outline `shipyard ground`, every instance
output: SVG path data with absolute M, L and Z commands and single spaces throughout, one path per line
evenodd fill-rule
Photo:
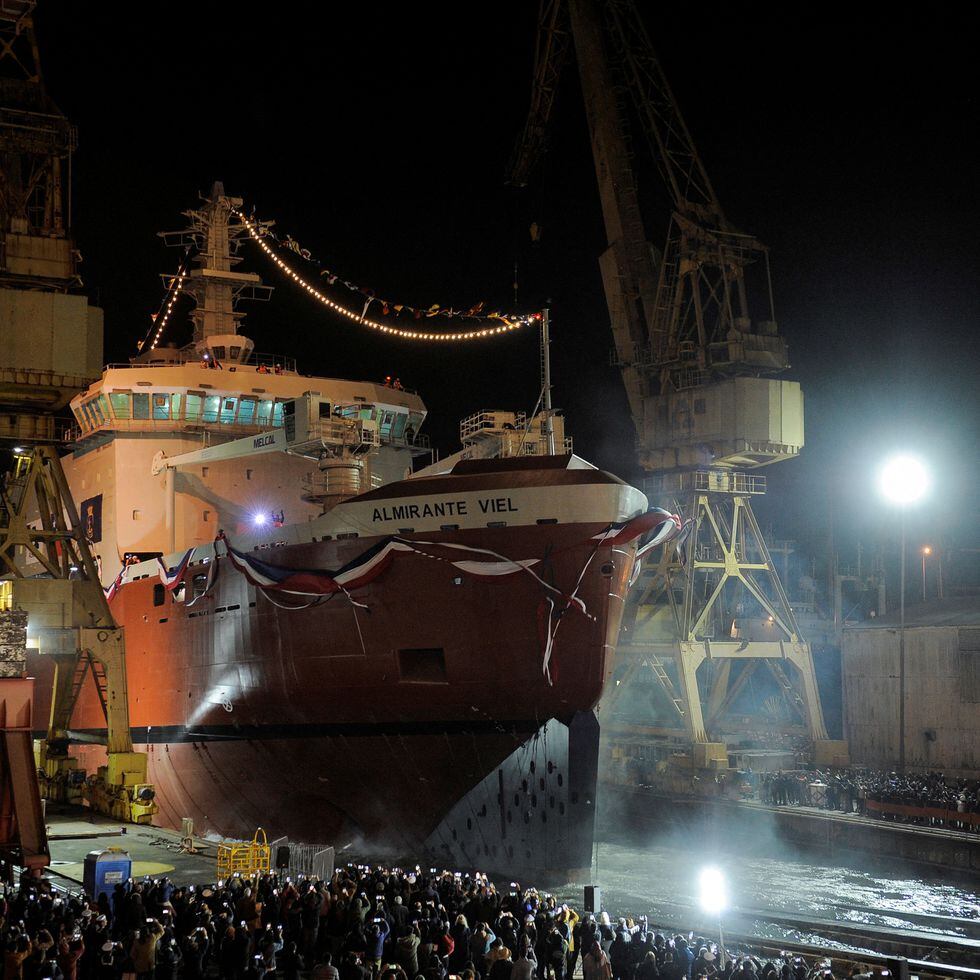
M 118 846 L 128 852 L 134 863 L 133 877 L 168 875 L 177 884 L 202 884 L 216 879 L 216 843 L 195 838 L 195 847 L 201 849 L 197 854 L 180 852 L 181 837 L 178 832 L 150 826 L 124 825 L 101 816 L 84 807 L 70 807 L 48 804 L 46 818 L 48 827 L 51 862 L 48 872 L 53 881 L 70 890 L 81 890 L 84 858 L 91 851 Z

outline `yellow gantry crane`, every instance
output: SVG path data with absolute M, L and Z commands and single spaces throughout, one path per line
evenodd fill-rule
M 0 575 L 0 617 L 26 612 L 26 644 L 54 662 L 50 717 L 46 737 L 36 745 L 36 757 L 43 795 L 56 801 L 75 802 L 84 797 L 97 811 L 126 822 L 149 823 L 156 810 L 153 787 L 147 783 L 147 754 L 134 752 L 130 731 L 123 630 L 115 625 L 55 447 L 39 445 L 31 450 L 17 449 L 14 464 L 0 489 Z M 83 685 L 90 676 L 95 686 L 105 719 L 105 734 L 73 731 L 70 722 Z M 83 781 L 69 747 L 72 741 L 106 745 L 107 763 Z
M 33 0 L 20 0 L 0 7 L 0 213 L 0 448 L 9 451 L 0 493 L 0 623 L 4 638 L 0 677 L 24 677 L 28 644 L 53 661 L 52 707 L 46 737 L 38 745 L 37 766 L 46 796 L 69 801 L 85 795 L 95 808 L 120 820 L 148 822 L 157 808 L 146 777 L 146 754 L 134 752 L 129 727 L 123 631 L 114 622 L 55 447 L 66 444 L 69 435 L 58 416 L 72 396 L 100 375 L 102 366 L 102 312 L 79 293 L 78 254 L 71 236 L 68 182 L 77 133 L 45 91 L 33 29 Z M 87 677 L 92 676 L 105 714 L 105 732 L 77 733 L 70 728 L 74 708 Z M 105 744 L 108 762 L 94 775 L 81 780 L 68 746 L 73 740 Z
M 767 488 L 758 468 L 796 456 L 803 448 L 803 396 L 798 382 L 777 377 L 789 367 L 787 348 L 776 324 L 767 249 L 757 239 L 734 228 L 725 216 L 651 43 L 645 21 L 635 0 L 540 0 L 531 110 L 511 162 L 510 184 L 525 186 L 545 148 L 548 122 L 563 65 L 575 52 L 608 243 L 599 260 L 614 341 L 613 361 L 622 372 L 649 496 L 684 515 L 691 529 L 681 545 L 667 547 L 659 563 L 646 569 L 634 590 L 611 694 L 605 699 L 604 729 L 616 731 L 616 705 L 635 678 L 652 678 L 661 692 L 659 715 L 631 733 L 691 742 L 698 765 L 727 765 L 726 737 L 762 728 L 807 736 L 818 762 L 846 762 L 846 745 L 827 739 L 810 647 L 804 640 L 752 509 L 752 500 Z M 647 237 L 636 178 L 631 130 L 638 131 L 661 176 L 668 197 L 668 230 L 662 250 Z M 785 706 L 784 715 L 747 720 L 744 698 L 736 721 L 731 710 L 761 669 Z M 763 298 L 764 314 L 753 319 L 749 307 L 750 283 Z

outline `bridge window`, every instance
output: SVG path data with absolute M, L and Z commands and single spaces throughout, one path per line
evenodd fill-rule
M 243 397 L 240 402 L 239 411 L 239 423 L 243 425 L 249 425 L 253 424 L 257 407 L 255 399 L 251 398 Z
M 225 348 L 222 344 L 213 348 L 214 357 L 219 361 L 225 359 Z
M 207 395 L 204 400 L 203 422 L 217 422 L 218 416 L 221 403 L 221 397 L 217 395 Z
M 272 413 L 272 400 L 261 400 L 258 405 L 258 416 L 257 420 L 259 425 L 265 427 L 269 426 Z
M 124 420 L 132 418 L 131 401 L 131 393 L 127 391 L 125 392 L 112 392 L 109 397 L 111 403 L 112 413 L 115 418 Z
M 170 398 L 169 394 L 161 393 L 154 393 L 152 396 L 152 406 L 153 420 L 158 421 L 168 421 L 170 417 Z
M 174 420 L 179 420 L 181 416 L 181 409 L 182 393 L 175 393 L 171 396 L 172 404 L 171 418 Z
M 272 425 L 275 427 L 282 427 L 283 423 L 283 403 L 277 401 L 273 407 L 273 412 Z
M 197 392 L 188 392 L 186 398 L 186 405 L 185 418 L 189 421 L 200 421 L 202 417 L 203 402 L 204 398 L 203 393 Z
M 133 418 L 139 420 L 148 420 L 150 417 L 150 410 L 149 395 L 146 393 L 133 393 Z
M 220 414 L 220 421 L 224 424 L 232 424 L 235 420 L 237 405 L 237 398 L 223 398 Z
M 397 413 L 392 431 L 393 438 L 400 441 L 404 436 L 405 431 L 408 418 L 406 414 L 402 413 Z

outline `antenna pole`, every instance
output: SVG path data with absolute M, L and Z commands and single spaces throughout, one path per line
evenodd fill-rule
M 547 444 L 547 451 L 549 455 L 555 455 L 555 444 L 552 409 L 550 358 L 550 331 L 549 308 L 543 308 L 541 315 L 541 350 L 542 372 L 542 388 L 544 397 L 545 429 Z

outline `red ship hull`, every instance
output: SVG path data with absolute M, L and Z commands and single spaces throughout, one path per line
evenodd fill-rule
M 111 609 L 125 632 L 134 747 L 149 753 L 149 776 L 156 788 L 161 822 L 173 826 L 192 816 L 198 832 L 249 837 L 257 825 L 294 839 L 342 843 L 360 837 L 373 849 L 418 847 L 455 803 L 551 718 L 565 722 L 596 705 L 611 668 L 635 546 L 594 540 L 608 525 L 576 523 L 454 530 L 418 536 L 493 551 L 514 560 L 539 559 L 534 576 L 524 572 L 488 579 L 463 574 L 449 562 L 411 553 L 397 556 L 372 583 L 298 610 L 254 587 L 222 557 L 215 587 L 192 603 L 175 602 L 152 575 L 128 583 L 117 592 Z M 261 551 L 262 560 L 282 567 L 331 568 L 341 566 L 375 543 L 369 538 L 279 546 Z M 82 692 L 72 728 L 93 733 L 106 729 L 94 688 Z M 549 680 L 543 668 L 548 632 L 554 636 Z M 582 599 L 586 613 L 562 601 L 554 590 Z M 203 567 L 191 565 L 185 573 L 188 595 Z M 77 754 L 92 769 L 97 749 L 83 746 Z M 36 656 L 30 667 L 42 675 L 44 666 Z

